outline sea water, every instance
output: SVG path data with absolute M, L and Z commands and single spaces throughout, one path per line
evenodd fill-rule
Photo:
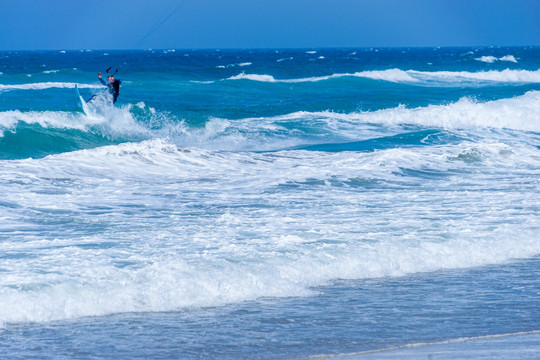
M 415 358 L 535 359 L 540 355 L 540 48 L 472 48 L 197 50 L 0 52 L 0 357 L 4 359 L 171 358 L 182 359 Z M 100 100 L 109 95 L 96 76 L 109 67 L 122 82 L 116 106 Z M 85 99 L 98 95 L 83 112 L 74 93 L 76 84 Z

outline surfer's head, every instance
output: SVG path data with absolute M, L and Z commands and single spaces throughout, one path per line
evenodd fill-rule
M 113 75 L 109 75 L 108 78 L 109 83 L 114 83 L 115 79 Z

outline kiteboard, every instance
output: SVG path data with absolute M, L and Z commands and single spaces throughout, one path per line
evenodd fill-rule
M 83 110 L 87 115 L 88 113 L 88 105 L 87 103 L 80 94 L 77 84 L 75 84 L 76 97 L 77 97 L 78 104 Z

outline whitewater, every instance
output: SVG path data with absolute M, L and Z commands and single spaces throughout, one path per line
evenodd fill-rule
M 197 50 L 3 52 L 0 67 L 0 253 L 0 353 L 2 358 L 255 358 L 419 358 L 442 353 L 448 358 L 532 359 L 539 356 L 540 306 L 538 296 L 540 260 L 540 48 L 484 48 Z M 99 100 L 107 94 L 97 80 L 97 72 L 117 65 L 122 83 L 117 105 Z M 99 95 L 85 110 L 76 101 L 75 85 L 85 99 Z

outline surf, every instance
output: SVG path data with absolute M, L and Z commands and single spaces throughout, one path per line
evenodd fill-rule
M 91 84 L 82 84 L 71 82 L 38 82 L 36 83 L 12 84 L 0 84 L 0 91 L 26 90 L 37 90 L 58 89 L 73 88 L 73 89 L 77 86 L 81 88 L 90 89 L 97 89 L 102 87 L 97 85 Z
M 523 95 L 490 101 L 479 101 L 466 97 L 450 104 L 413 107 L 400 106 L 378 110 L 343 113 L 328 111 L 300 111 L 276 116 L 233 119 L 210 117 L 202 125 L 169 112 L 159 111 L 143 103 L 123 105 L 119 108 L 108 104 L 96 104 L 85 113 L 78 111 L 0 111 L 0 147 L 4 158 L 18 158 L 26 156 L 39 157 L 55 153 L 118 143 L 158 139 L 166 139 L 180 146 L 216 150 L 241 151 L 272 151 L 296 148 L 321 149 L 332 144 L 344 144 L 402 134 L 410 132 L 409 127 L 415 126 L 417 131 L 429 130 L 462 131 L 477 133 L 483 129 L 494 131 L 502 130 L 507 131 L 540 132 L 540 91 L 529 91 Z M 40 137 L 43 144 L 40 151 L 34 147 L 32 136 Z M 68 141 L 71 145 L 61 146 Z M 12 147 L 18 141 L 18 147 Z
M 131 106 L 120 108 L 110 106 L 99 108 L 102 110 L 91 109 L 88 113 L 64 111 L 21 111 L 17 110 L 0 112 L 0 158 L 7 159 L 15 159 L 29 157 L 38 158 L 53 154 L 130 141 L 144 140 L 152 137 L 151 131 L 139 123 L 131 112 Z
M 334 153 L 287 149 L 276 153 L 250 153 L 186 149 L 158 139 L 134 143 L 127 143 L 53 155 L 43 158 L 2 162 L 3 181 L 11 182 L 12 194 L 6 193 L 2 203 L 11 205 L 11 220 L 3 224 L 4 231 L 27 225 L 22 214 L 31 206 L 35 230 L 48 235 L 38 240 L 23 230 L 0 244 L 2 251 L 27 259 L 14 275 L 4 281 L 0 318 L 3 323 L 44 322 L 128 312 L 171 311 L 244 302 L 266 297 L 311 296 L 313 287 L 327 285 L 335 279 L 371 279 L 503 263 L 540 254 L 535 228 L 539 223 L 531 218 L 525 226 L 520 222 L 524 209 L 534 209 L 535 189 L 523 187 L 518 180 L 526 170 L 540 167 L 535 148 L 521 145 L 463 141 L 445 145 L 382 149 L 372 152 L 343 151 Z M 298 204 L 284 215 L 280 209 L 283 197 Z M 29 182 L 41 190 L 20 196 L 19 187 L 29 186 Z M 492 178 L 503 179 L 508 191 L 492 188 Z M 389 187 L 400 193 L 401 201 L 379 192 Z M 74 228 L 69 219 L 74 216 L 85 225 Z M 35 267 L 49 268 L 47 275 L 32 272 Z M 127 250 L 120 242 L 127 238 L 135 239 Z M 505 209 L 508 203 L 520 202 L 520 209 Z M 70 257 L 69 264 L 54 262 L 60 256 Z M 48 224 L 51 218 L 63 225 L 52 229 Z M 418 219 L 430 215 L 429 220 L 418 226 Z M 99 224 L 114 214 L 104 229 Z M 306 223 L 298 223 L 297 219 L 310 218 Z M 176 219 L 163 223 L 164 216 Z M 196 203 L 205 198 L 202 209 Z M 460 211 L 456 204 L 468 207 Z
M 225 79 L 230 81 L 235 80 L 246 80 L 269 83 L 304 83 L 325 81 L 343 78 L 361 78 L 388 82 L 413 84 L 418 85 L 460 86 L 467 85 L 491 85 L 495 83 L 510 84 L 533 84 L 540 83 L 540 70 L 531 71 L 529 70 L 513 70 L 509 69 L 501 70 L 494 70 L 474 72 L 466 71 L 431 71 L 403 70 L 395 68 L 396 69 L 362 71 L 353 73 L 339 73 L 323 76 L 288 79 L 276 79 L 273 75 L 263 74 L 250 74 L 242 73 Z
M 341 113 L 330 111 L 321 111 L 317 112 L 301 111 L 277 116 L 236 119 L 224 119 L 216 118 L 210 119 L 202 129 L 194 129 L 186 128 L 184 133 L 172 138 L 181 146 L 196 146 L 210 149 L 239 150 L 277 150 L 290 147 L 305 146 L 328 143 L 341 143 L 368 140 L 374 137 L 391 136 L 406 132 L 407 127 L 414 126 L 423 129 L 473 132 L 477 133 L 483 130 L 493 131 L 500 130 L 534 132 L 540 132 L 540 91 L 531 91 L 522 95 L 510 98 L 482 102 L 466 97 L 456 102 L 445 105 L 431 105 L 423 107 L 410 108 L 403 106 L 372 111 Z

